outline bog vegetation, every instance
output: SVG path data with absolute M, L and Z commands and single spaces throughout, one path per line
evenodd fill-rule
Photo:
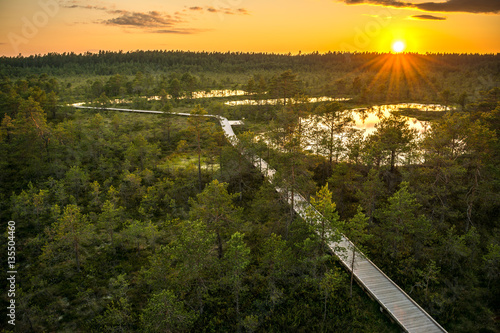
M 395 332 L 399 330 L 358 287 L 327 248 L 331 230 L 342 230 L 389 276 L 450 332 L 498 332 L 500 311 L 500 94 L 500 59 L 498 55 L 412 54 L 402 55 L 338 53 L 299 55 L 157 52 L 64 54 L 0 59 L 0 220 L 5 231 L 9 220 L 16 221 L 18 276 L 16 331 L 23 332 L 165 332 L 231 331 L 262 332 Z M 400 102 L 438 103 L 452 107 L 450 111 L 428 113 L 404 110 L 382 118 L 373 133 L 365 136 L 353 128 L 349 108 Z M 242 150 L 260 155 L 277 170 L 276 184 L 308 198 L 326 218 L 321 225 L 302 220 L 285 200 L 241 154 Z M 241 144 L 234 148 L 226 140 L 217 121 L 210 118 L 122 113 L 100 109 L 106 107 L 216 114 L 232 119 L 244 119 L 245 126 L 235 128 Z M 243 96 L 194 98 L 192 92 L 234 88 L 247 92 Z M 410 129 L 402 113 L 430 121 L 430 129 L 421 135 Z M 277 98 L 280 103 L 233 106 L 225 105 L 227 100 Z M 345 97 L 349 101 L 310 103 L 307 96 Z M 69 105 L 78 102 L 96 106 L 96 110 L 78 110 Z M 0 241 L 4 249 L 7 236 Z

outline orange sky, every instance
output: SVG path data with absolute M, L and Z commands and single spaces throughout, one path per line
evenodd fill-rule
M 24 55 L 54 52 L 80 52 L 104 50 L 119 51 L 165 49 L 200 51 L 225 51 L 299 53 L 338 51 L 391 51 L 391 44 L 399 38 L 407 44 L 406 52 L 422 52 L 500 53 L 500 0 L 436 0 L 439 11 L 424 11 L 421 4 L 428 1 L 410 0 L 404 3 L 394 0 L 398 8 L 377 5 L 381 0 L 196 0 L 189 1 L 171 0 L 124 0 L 120 1 L 96 0 L 0 0 L 0 55 L 14 56 L 20 53 Z

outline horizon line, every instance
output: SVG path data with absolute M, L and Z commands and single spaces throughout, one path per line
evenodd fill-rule
M 413 52 L 407 51 L 398 53 L 390 51 L 385 52 L 377 51 L 348 51 L 332 50 L 323 52 L 315 51 L 304 53 L 300 51 L 293 53 L 291 51 L 287 52 L 275 52 L 253 51 L 211 51 L 205 50 L 201 51 L 197 51 L 174 49 L 138 49 L 129 51 L 121 50 L 106 50 L 74 52 L 75 51 L 60 52 L 32 53 L 25 55 L 21 53 L 15 56 L 0 55 L 0 59 L 9 58 L 9 59 L 16 58 L 44 57 L 54 55 L 61 55 L 65 56 L 70 55 L 84 56 L 93 55 L 97 55 L 109 53 L 124 54 L 129 54 L 143 52 L 166 52 L 212 54 L 226 54 L 267 55 L 288 56 L 292 57 L 299 56 L 341 54 L 355 55 L 359 54 L 388 55 L 458 55 L 470 56 L 472 55 L 479 56 L 499 56 L 500 52 L 482 53 L 478 52 Z

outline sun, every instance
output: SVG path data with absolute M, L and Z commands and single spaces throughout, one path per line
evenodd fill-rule
M 405 43 L 403 41 L 399 40 L 397 41 L 395 41 L 392 45 L 392 50 L 396 53 L 400 53 L 404 51 L 406 47 Z

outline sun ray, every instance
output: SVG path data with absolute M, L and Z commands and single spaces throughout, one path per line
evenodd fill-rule
M 438 90 L 435 84 L 430 80 L 426 74 L 426 71 L 422 68 L 425 66 L 424 62 L 429 61 L 421 56 L 415 56 L 414 61 L 408 62 L 411 67 L 420 78 L 424 80 L 424 82 L 430 86 L 434 92 L 438 93 Z

